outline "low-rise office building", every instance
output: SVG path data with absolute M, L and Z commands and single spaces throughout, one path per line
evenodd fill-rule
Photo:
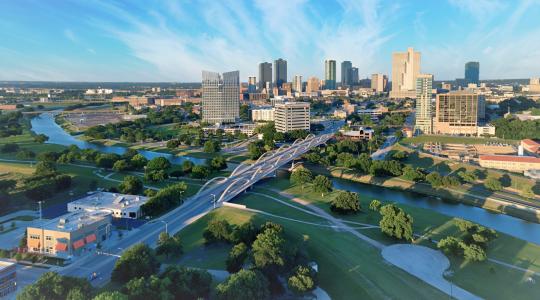
M 532 170 L 540 170 L 540 158 L 525 156 L 503 155 L 479 155 L 479 163 L 482 167 L 498 169 L 516 172 L 522 172 Z
M 275 110 L 274 114 L 276 131 L 280 132 L 287 132 L 295 130 L 310 130 L 310 103 L 304 102 L 288 102 L 284 103 L 275 105 Z
M 530 139 L 523 139 L 525 140 L 521 140 L 520 145 L 522 146 L 524 150 L 530 153 L 535 155 L 540 154 L 540 142 Z
M 339 130 L 342 134 L 342 136 L 337 138 L 342 139 L 350 139 L 355 141 L 364 140 L 369 140 L 373 137 L 374 133 L 373 129 L 369 127 L 360 127 L 356 128 L 351 128 L 351 130 Z
M 123 218 L 136 219 L 142 216 L 141 206 L 149 199 L 143 196 L 122 194 L 103 192 L 97 192 L 83 198 L 68 203 L 68 212 L 85 211 L 98 211 L 103 210 L 110 211 L 114 218 Z
M 0 261 L 0 298 L 6 297 L 9 294 L 15 292 L 17 288 L 16 277 L 16 264 L 11 262 L 4 261 Z
M 252 119 L 252 121 L 256 122 L 261 121 L 274 121 L 274 115 L 275 109 L 272 107 L 266 107 L 264 108 L 260 108 L 252 109 L 251 113 Z
M 63 258 L 67 258 L 74 255 L 78 255 L 90 248 L 95 248 L 96 244 L 109 238 L 111 231 L 111 223 L 112 219 L 111 212 L 107 211 L 83 211 L 71 212 L 49 221 L 38 227 L 27 227 L 27 240 L 28 252 L 33 253 L 38 253 L 43 255 Z

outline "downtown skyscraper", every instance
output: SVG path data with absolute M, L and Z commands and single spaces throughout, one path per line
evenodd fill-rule
M 202 71 L 202 121 L 214 124 L 232 123 L 236 122 L 239 117 L 239 100 L 240 88 L 239 71 L 225 72 L 222 76 L 216 72 Z
M 270 89 L 271 91 L 272 83 L 272 64 L 268 62 L 264 62 L 259 64 L 259 78 L 258 87 L 261 92 L 264 88 L 268 88 L 267 92 L 269 92 Z
M 352 63 L 349 61 L 343 61 L 341 64 L 341 86 L 350 86 L 352 83 Z
M 409 98 L 416 98 L 416 79 L 420 71 L 420 60 L 421 56 L 420 52 L 416 52 L 413 48 L 408 48 L 406 52 L 395 52 L 392 56 L 392 89 L 389 97 L 394 99 Z
M 470 84 L 470 83 L 474 84 L 479 85 L 479 68 L 480 70 L 479 62 L 467 62 L 465 65 L 465 74 L 464 76 L 466 84 Z
M 328 90 L 335 90 L 336 88 L 336 61 L 334 60 L 325 60 L 325 89 Z
M 293 79 L 293 83 L 292 87 L 295 92 L 302 92 L 302 76 L 300 75 L 295 75 Z
M 274 85 L 279 88 L 281 88 L 283 84 L 287 82 L 287 61 L 283 59 L 280 58 L 274 61 Z

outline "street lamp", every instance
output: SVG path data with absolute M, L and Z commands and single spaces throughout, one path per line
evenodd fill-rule
M 161 220 L 157 220 L 165 224 L 165 231 L 168 235 L 168 223 L 166 221 L 159 219 Z

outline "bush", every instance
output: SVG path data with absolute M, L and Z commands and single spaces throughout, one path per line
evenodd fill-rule
M 331 210 L 338 213 L 343 214 L 352 213 L 356 213 L 360 211 L 360 203 L 359 198 L 357 193 L 346 191 L 340 191 L 336 198 L 333 199 L 331 203 Z
M 299 266 L 295 268 L 292 275 L 288 279 L 287 283 L 290 290 L 297 295 L 301 295 L 313 291 L 316 287 L 317 283 L 316 277 L 316 273 L 313 269 L 308 266 Z
M 369 205 L 369 209 L 373 211 L 379 211 L 382 204 L 380 204 L 382 203 L 378 200 L 375 199 L 371 201 Z

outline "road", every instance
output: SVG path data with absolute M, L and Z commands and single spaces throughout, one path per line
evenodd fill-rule
M 397 139 L 394 135 L 387 137 L 387 138 L 383 144 L 377 151 L 370 155 L 373 160 L 383 160 L 391 149 L 393 144 L 398 140 Z
M 304 140 L 298 140 L 291 145 L 286 145 L 273 151 L 265 153 L 258 161 L 251 165 L 243 164 L 239 165 L 228 178 L 217 177 L 206 183 L 198 194 L 186 200 L 184 204 L 155 220 L 147 223 L 134 230 L 121 239 L 110 243 L 107 249 L 102 249 L 105 254 L 89 253 L 77 259 L 70 265 L 56 269 L 60 274 L 81 277 L 87 277 L 94 272 L 98 273 L 98 278 L 92 281 L 92 285 L 101 286 L 108 282 L 116 259 L 128 248 L 133 245 L 141 242 L 152 246 L 156 245 L 157 237 L 164 229 L 164 223 L 167 223 L 168 230 L 171 234 L 177 232 L 206 214 L 213 209 L 215 205 L 219 206 L 222 202 L 230 200 L 260 180 L 271 175 L 280 167 L 299 157 L 314 147 L 324 143 L 334 135 L 332 134 L 323 134 L 319 136 L 310 135 Z

